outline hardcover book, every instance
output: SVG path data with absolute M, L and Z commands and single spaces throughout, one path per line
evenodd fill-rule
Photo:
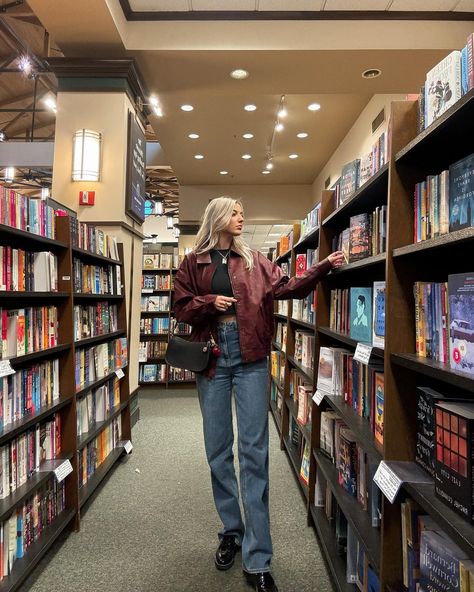
M 474 154 L 472 154 L 456 162 L 449 167 L 449 230 L 450 232 L 474 226 Z
M 420 592 L 461 592 L 460 583 L 460 561 L 464 559 L 468 559 L 467 555 L 452 542 L 449 538 L 438 531 L 426 529 L 421 532 L 420 541 Z
M 322 391 L 326 394 L 333 394 L 334 388 L 333 370 L 334 358 L 334 353 L 332 348 L 325 347 L 321 347 L 320 351 L 318 368 L 317 387 L 317 391 Z
M 358 261 L 367 257 L 370 255 L 369 230 L 370 226 L 369 221 L 369 217 L 367 213 L 357 215 L 350 217 L 350 229 L 349 262 L 353 262 Z
M 373 313 L 372 336 L 372 344 L 376 347 L 384 348 L 385 322 L 385 281 L 378 281 L 373 283 Z
M 450 320 L 449 331 L 449 341 L 450 365 L 451 369 L 465 372 L 474 377 L 474 274 L 454 274 L 448 276 L 449 320 Z
M 367 287 L 352 287 L 350 290 L 350 337 L 355 340 L 361 342 L 368 343 L 372 343 L 372 289 Z
M 338 480 L 340 485 L 353 497 L 357 497 L 357 444 L 353 432 L 347 428 L 341 428 L 339 436 L 340 437 L 338 454 L 339 458 L 339 471 Z
M 383 444 L 384 428 L 384 373 L 375 372 L 375 404 L 374 429 L 375 439 L 381 444 Z
M 307 261 L 306 254 L 297 254 L 296 257 L 296 277 L 299 277 L 306 271 L 307 267 Z
M 340 195 L 340 204 L 342 204 L 349 199 L 352 194 L 358 189 L 359 185 L 360 159 L 356 159 L 343 166 L 341 174 Z
M 430 125 L 457 101 L 461 98 L 461 52 L 457 50 L 450 53 L 427 73 L 425 87 L 426 126 Z

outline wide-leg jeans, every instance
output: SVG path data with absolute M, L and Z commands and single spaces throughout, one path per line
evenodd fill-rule
M 269 517 L 268 440 L 268 369 L 267 358 L 251 363 L 243 363 L 241 358 L 238 328 L 235 321 L 219 324 L 219 346 L 222 353 L 217 360 L 216 375 L 211 379 L 199 374 L 196 378 L 203 421 L 204 439 L 207 459 L 210 467 L 214 501 L 223 526 L 219 535 L 235 535 L 237 542 L 242 545 L 242 559 L 243 569 L 250 573 L 269 571 L 272 552 Z M 232 416 L 232 392 L 234 392 L 238 432 L 238 453 L 240 468 L 240 491 L 244 513 L 244 521 L 241 516 L 238 487 L 234 465 L 233 445 L 234 439 Z

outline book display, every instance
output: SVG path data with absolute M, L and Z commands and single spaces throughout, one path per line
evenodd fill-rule
M 67 216 L 59 216 L 43 201 L 27 198 L 3 187 L 0 191 L 0 460 L 0 591 L 15 591 L 65 528 L 79 529 L 82 508 L 118 458 L 124 453 L 124 444 L 131 439 L 129 402 L 128 351 L 122 245 L 101 231 Z
M 429 113 L 431 123 L 418 135 L 419 102 L 415 101 L 392 102 L 381 167 L 360 186 L 361 164 L 353 161 L 344 169 L 344 187 L 322 191 L 319 231 L 311 233 L 311 244 L 297 238 L 291 251 L 275 261 L 288 264 L 290 275 L 298 275 L 297 256 L 313 248 L 321 261 L 337 247 L 349 253 L 346 264 L 326 276 L 318 285 L 309 322 L 296 319 L 293 313 L 302 303 L 290 302 L 287 311 L 275 303 L 275 324 L 279 341 L 286 325 L 286 352 L 278 367 L 279 383 L 272 379 L 270 408 L 280 434 L 280 447 L 288 453 L 337 590 L 447 590 L 435 578 L 449 562 L 452 576 L 462 583 L 455 590 L 472 589 L 474 546 L 473 512 L 474 340 L 474 271 L 470 254 L 474 243 L 474 219 L 470 184 L 474 174 L 474 161 L 468 137 L 473 128 L 474 91 L 469 91 L 438 113 Z M 396 499 L 390 501 L 373 480 L 381 461 L 405 467 Z M 280 398 L 272 399 L 276 387 Z M 372 241 L 370 229 L 377 229 Z
M 154 244 L 154 250 L 144 250 L 143 258 L 140 323 L 139 368 L 139 386 L 160 386 L 166 388 L 193 386 L 194 382 L 194 373 L 169 366 L 165 363 L 165 354 L 171 331 L 174 327 L 174 319 L 172 311 L 173 285 L 173 278 L 179 266 L 180 261 L 177 247 L 161 245 L 159 251 Z M 183 323 L 177 323 L 175 333 L 184 337 L 190 333 L 191 327 Z

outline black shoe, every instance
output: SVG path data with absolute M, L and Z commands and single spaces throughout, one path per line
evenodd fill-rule
M 217 569 L 222 570 L 227 570 L 231 568 L 234 563 L 234 559 L 236 554 L 240 549 L 240 547 L 237 543 L 234 535 L 223 535 L 218 548 L 215 555 L 215 565 Z
M 253 586 L 256 592 L 278 592 L 278 589 L 270 572 L 249 573 L 244 571 L 246 577 L 249 584 Z

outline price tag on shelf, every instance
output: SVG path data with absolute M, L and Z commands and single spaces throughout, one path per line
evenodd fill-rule
M 10 359 L 5 359 L 7 360 L 1 360 L 0 363 L 0 378 L 13 374 L 16 372 L 11 366 Z
M 121 368 L 117 370 L 116 369 L 115 373 L 117 377 L 118 378 L 120 379 L 124 377 L 124 373 L 122 369 Z
M 124 445 L 124 449 L 127 454 L 130 454 L 133 448 L 133 446 L 130 440 L 127 440 Z
M 313 396 L 313 401 L 319 406 L 324 398 L 325 394 L 324 391 L 316 390 L 315 394 Z
M 358 342 L 357 345 L 354 357 L 354 361 L 355 360 L 367 365 L 369 362 L 372 350 L 372 346 L 370 345 Z
M 63 462 L 56 468 L 54 469 L 54 473 L 58 482 L 59 483 L 63 481 L 70 473 L 72 473 L 73 469 L 72 465 L 69 459 L 68 459 Z
M 403 480 L 383 461 L 381 461 L 374 476 L 374 481 L 385 496 L 391 503 L 393 503 L 400 488 L 403 482 Z
M 145 294 L 153 293 L 153 289 L 142 289 L 142 293 Z

